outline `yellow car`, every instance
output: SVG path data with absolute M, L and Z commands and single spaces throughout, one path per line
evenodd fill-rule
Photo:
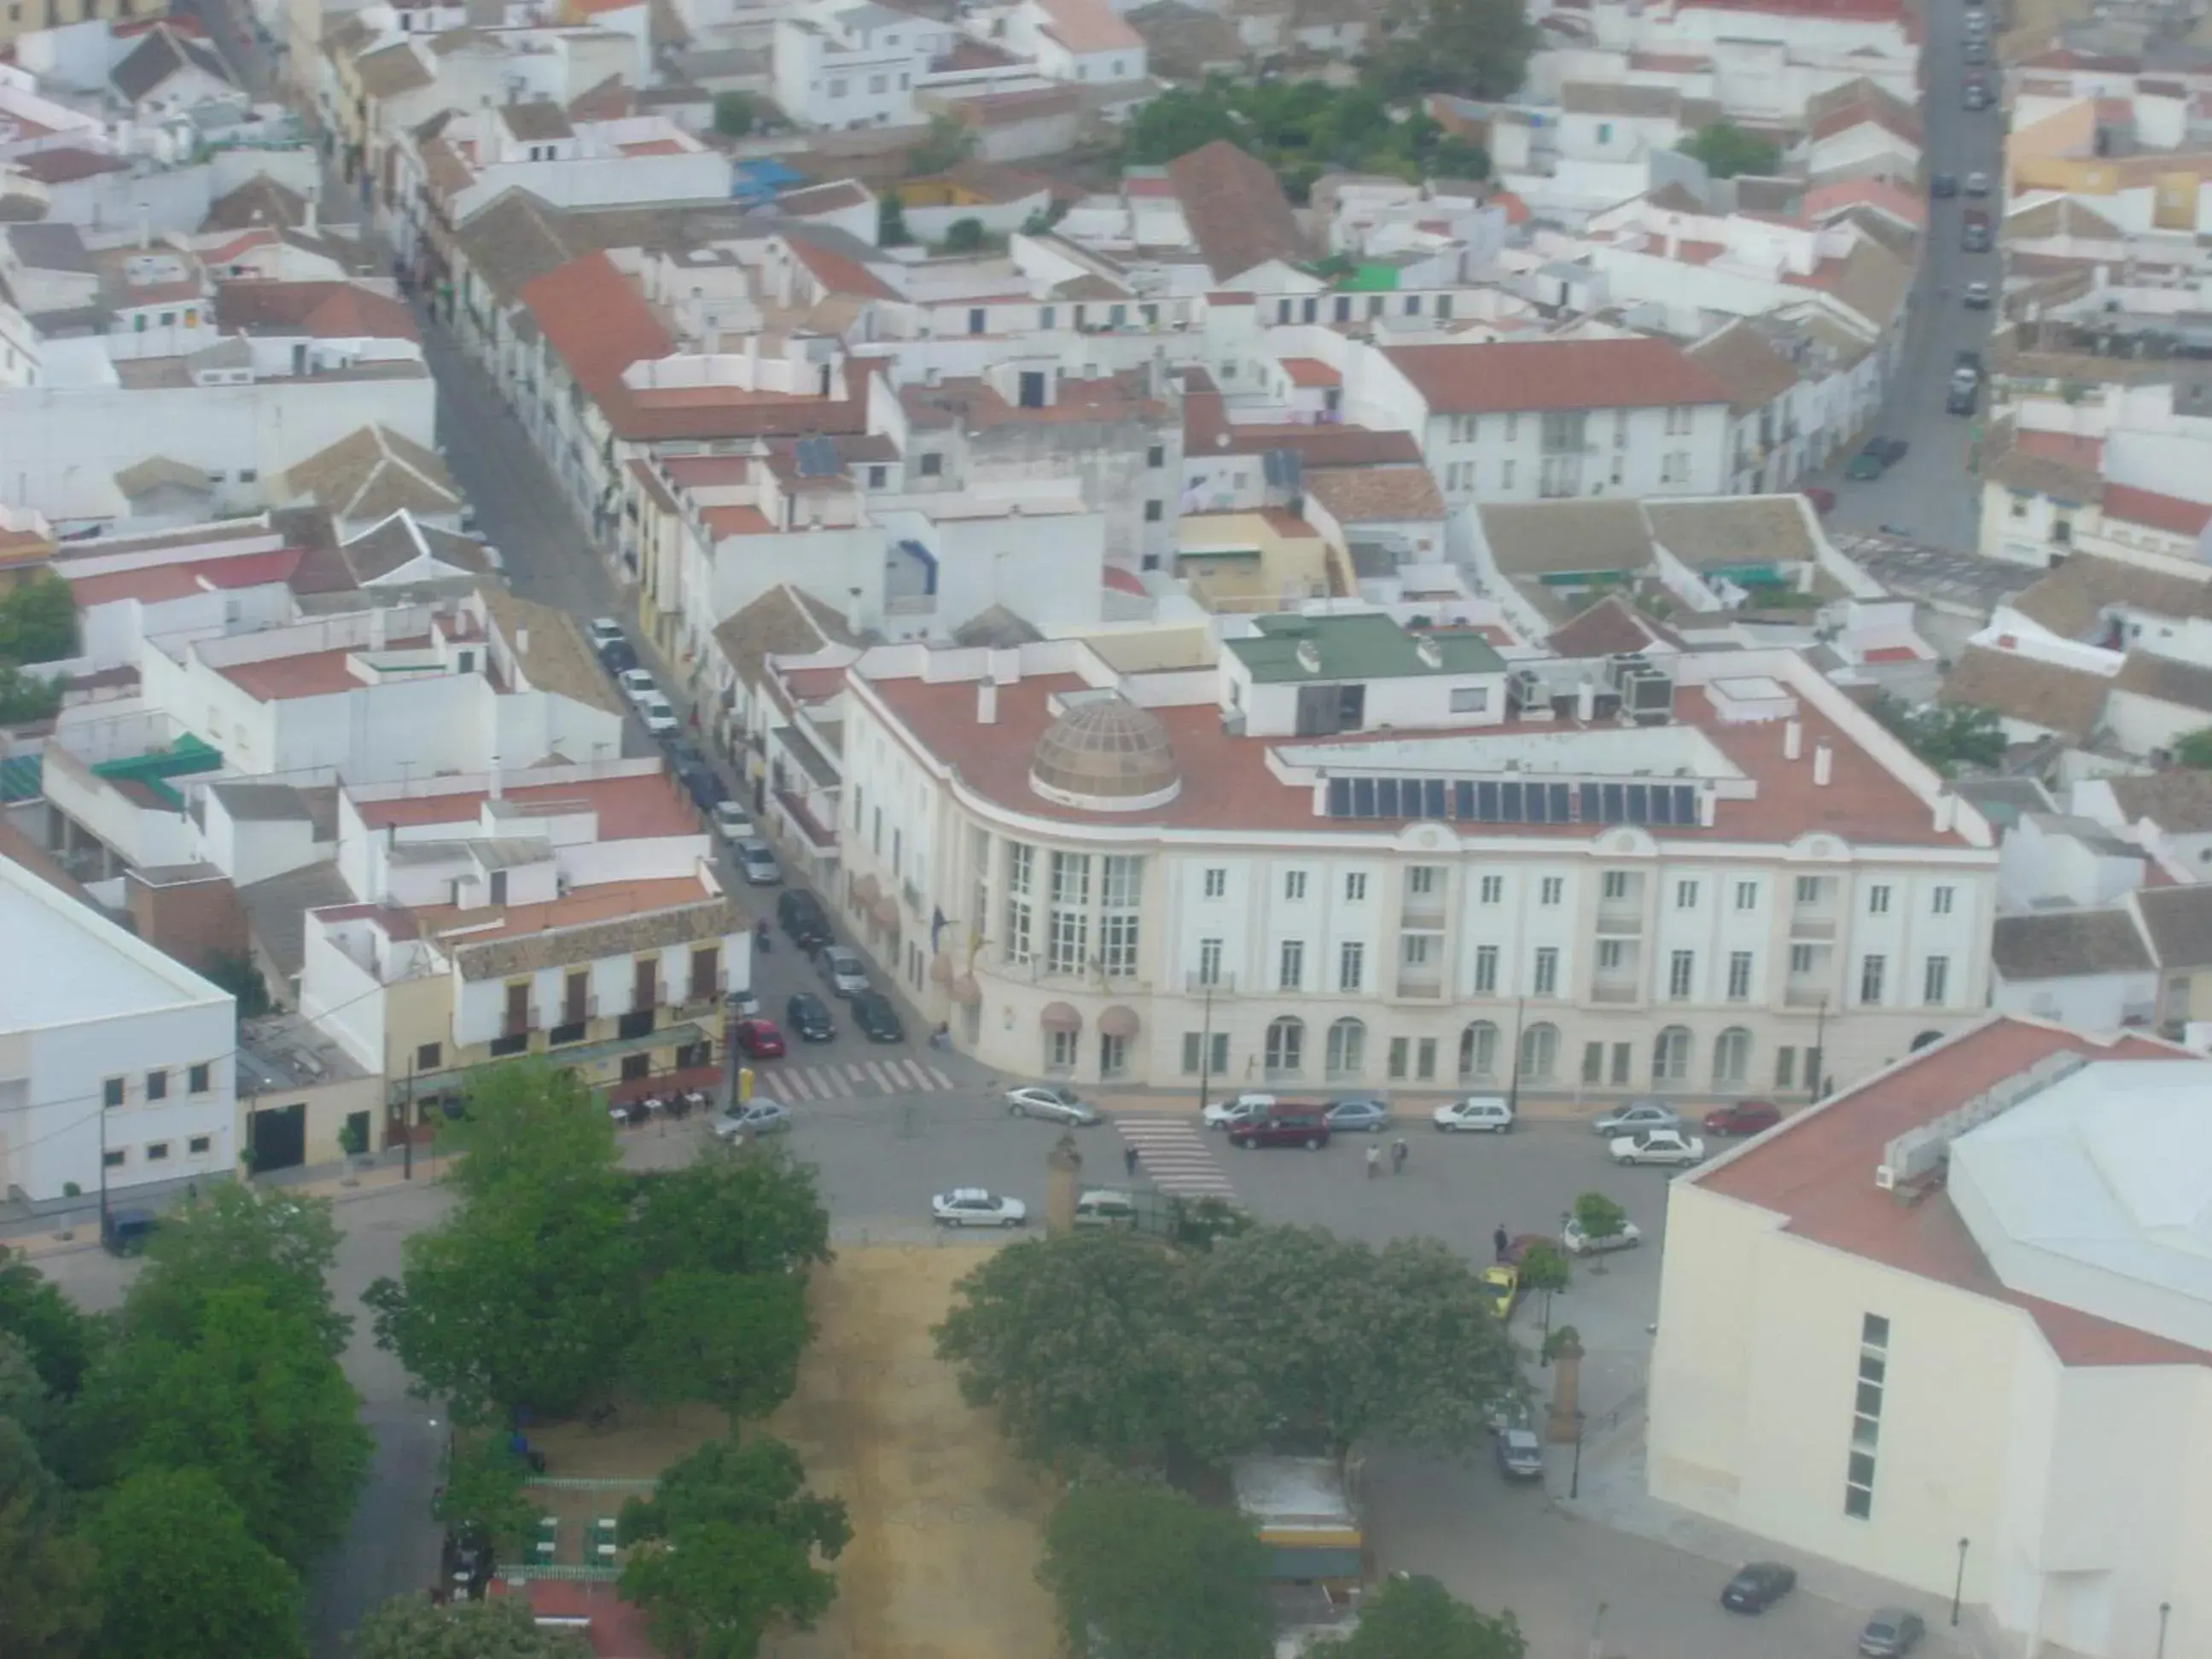
M 1481 1270 L 1481 1279 L 1486 1292 L 1491 1298 L 1494 1313 L 1503 1322 L 1510 1317 L 1519 1292 L 1519 1274 L 1516 1267 L 1498 1264 Z

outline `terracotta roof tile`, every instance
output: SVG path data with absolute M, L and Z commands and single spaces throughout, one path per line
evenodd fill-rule
M 1216 282 L 1226 282 L 1271 260 L 1299 262 L 1310 257 L 1291 204 L 1272 168 L 1226 140 L 1218 140 L 1173 160 L 1167 171 L 1192 236 Z
M 1597 340 L 1553 340 L 1386 348 L 1383 353 L 1423 397 L 1432 414 L 1578 410 L 1729 403 L 1729 392 L 1718 379 L 1677 345 L 1661 339 L 1638 337 Z
M 2006 718 L 2054 732 L 2071 744 L 2084 743 L 2099 725 L 2112 682 L 2102 676 L 1990 647 L 1968 646 L 1944 680 L 1939 696 L 1943 703 L 1988 708 Z

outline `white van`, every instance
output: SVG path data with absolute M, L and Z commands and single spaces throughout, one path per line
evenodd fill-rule
M 1095 1189 L 1083 1193 L 1077 1200 L 1073 1214 L 1073 1224 L 1078 1227 L 1134 1226 L 1138 1216 L 1134 1194 L 1120 1189 Z

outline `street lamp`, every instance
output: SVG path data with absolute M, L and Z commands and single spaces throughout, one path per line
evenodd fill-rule
M 2171 1602 L 2162 1601 L 2159 1607 L 2160 1623 L 2155 1659 L 2165 1659 L 2167 1625 L 2171 1610 Z
M 1200 1106 L 1202 1114 L 1208 1103 L 1210 1079 L 1211 1011 L 1212 984 L 1209 980 L 1204 987 L 1200 1078 Z
M 1573 1444 L 1573 1459 L 1571 1477 L 1570 1500 L 1578 1499 L 1579 1492 L 1579 1469 L 1582 1453 L 1586 1413 L 1578 1407 L 1575 1413 L 1575 1439 Z
M 1955 1627 L 1960 1624 L 1963 1583 L 1963 1577 L 1969 1542 L 1968 1538 L 1961 1537 L 1958 1542 L 1959 1559 L 1954 1585 L 1954 1591 L 1950 1611 L 1950 1624 Z
M 1808 1097 L 1816 1103 L 1823 1096 L 1820 1075 L 1825 1069 L 1825 1023 L 1828 1000 L 1827 994 L 1823 993 L 1818 1007 L 1815 1041 L 1809 1060 L 1808 1074 L 1807 1080 Z
M 1509 1113 L 1517 1116 L 1517 1095 L 1522 1066 L 1522 1046 L 1525 1011 L 1525 998 L 1516 997 L 1516 1010 L 1508 1101 Z

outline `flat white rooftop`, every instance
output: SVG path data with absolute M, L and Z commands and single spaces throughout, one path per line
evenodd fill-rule
M 0 857 L 0 1031 L 19 1031 L 125 1017 L 221 1000 L 225 994 L 185 967 L 4 857 Z

